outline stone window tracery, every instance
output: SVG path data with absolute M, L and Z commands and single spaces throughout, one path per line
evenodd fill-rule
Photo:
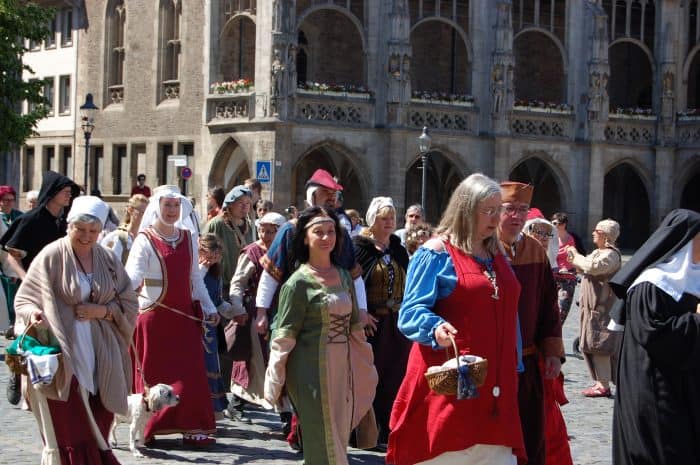
M 448 19 L 464 31 L 468 33 L 469 29 L 469 0 L 409 0 L 409 12 L 412 26 L 424 19 L 434 17 Z
M 182 12 L 182 5 L 180 0 L 161 0 L 159 11 L 159 75 L 160 89 L 159 100 L 178 99 L 180 95 L 179 74 L 181 50 L 180 31 L 180 27 Z
M 560 41 L 565 41 L 566 25 L 566 16 L 567 0 L 513 0 L 513 29 L 516 34 L 523 29 L 535 27 L 546 30 L 558 37 Z
M 612 42 L 620 38 L 629 38 L 639 40 L 645 44 L 650 50 L 654 50 L 655 22 L 655 4 L 654 0 L 603 0 L 602 5 L 608 15 L 609 21 L 610 41 Z
M 105 56 L 107 61 L 107 80 L 106 105 L 112 103 L 117 104 L 122 103 L 124 98 L 124 79 L 125 45 L 126 9 L 123 0 L 113 0 L 107 9 L 106 24 L 106 31 L 107 37 L 105 43 L 107 44 Z

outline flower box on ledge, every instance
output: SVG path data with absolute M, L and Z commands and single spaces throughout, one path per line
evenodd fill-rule
M 569 108 L 552 108 L 532 106 L 526 106 L 516 105 L 512 108 L 516 111 L 531 112 L 538 113 L 551 114 L 570 115 L 573 111 Z
M 640 120 L 649 121 L 654 121 L 657 119 L 656 115 L 652 114 L 651 115 L 647 114 L 637 114 L 617 113 L 609 112 L 609 118 L 614 119 Z
M 372 94 L 360 92 L 339 91 L 327 90 L 317 90 L 297 88 L 296 93 L 302 95 L 313 95 L 311 96 L 323 95 L 331 97 L 345 97 L 364 100 L 369 100 Z
M 412 97 L 411 100 L 412 103 L 427 104 L 453 105 L 457 106 L 470 107 L 475 106 L 473 101 L 452 100 L 430 99 Z

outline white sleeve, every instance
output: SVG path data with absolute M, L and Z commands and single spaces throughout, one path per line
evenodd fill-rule
M 203 312 L 207 315 L 211 315 L 217 313 L 216 308 L 212 302 L 203 280 L 204 274 L 199 268 L 198 257 L 198 247 L 192 245 L 192 264 L 191 268 L 192 294 L 193 300 L 199 300 L 201 304 Z
M 147 238 L 143 234 L 139 234 L 134 240 L 125 267 L 125 269 L 130 278 L 133 289 L 140 289 L 151 259 L 154 252 Z
M 363 281 L 362 276 L 358 276 L 354 281 L 355 292 L 357 301 L 358 308 L 363 311 L 367 311 L 367 302 L 365 286 Z
M 112 231 L 105 236 L 100 242 L 100 245 L 112 251 L 115 256 L 120 262 L 123 251 L 122 241 L 119 238 L 117 231 Z
M 296 340 L 288 337 L 281 337 L 273 340 L 270 345 L 270 354 L 264 382 L 264 397 L 269 403 L 275 405 L 280 396 L 286 381 L 286 364 L 289 356 L 296 344 Z
M 272 303 L 274 296 L 279 284 L 268 272 L 264 270 L 259 281 L 256 296 L 256 308 L 262 308 L 269 309 Z

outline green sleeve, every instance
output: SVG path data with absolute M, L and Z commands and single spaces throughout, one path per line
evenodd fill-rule
M 272 337 L 274 339 L 281 337 L 286 337 L 296 339 L 298 334 L 302 329 L 307 308 L 309 301 L 307 294 L 308 283 L 300 279 L 295 279 L 293 275 L 281 288 L 276 319 L 276 325 Z

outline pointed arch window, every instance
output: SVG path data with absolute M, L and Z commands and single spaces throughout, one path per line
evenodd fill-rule
M 107 84 L 107 104 L 113 103 L 118 104 L 122 103 L 124 98 L 124 74 L 125 52 L 125 40 L 126 10 L 123 0 L 112 0 L 107 10 L 106 25 L 106 42 L 107 46 L 106 55 L 107 64 L 106 68 Z
M 182 12 L 182 4 L 181 0 L 161 0 L 159 10 L 159 78 L 160 86 L 159 101 L 174 99 L 178 99 L 180 94 L 180 87 L 179 78 L 181 49 L 180 32 L 180 28 Z

